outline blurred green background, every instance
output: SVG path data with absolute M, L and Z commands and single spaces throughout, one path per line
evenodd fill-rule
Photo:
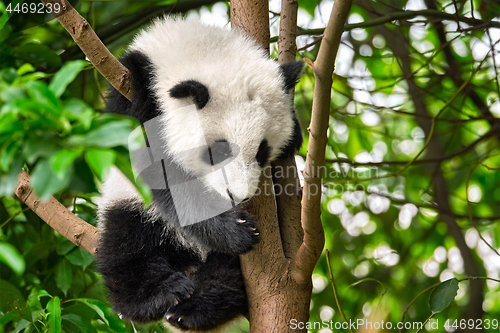
M 433 285 L 452 278 L 460 280 L 457 295 L 447 308 L 432 318 L 439 321 L 439 332 L 449 318 L 447 331 L 467 332 L 481 324 L 486 332 L 497 332 L 500 315 L 500 203 L 500 87 L 498 78 L 500 62 L 500 6 L 496 1 L 468 0 L 355 0 L 337 57 L 333 86 L 322 208 L 322 218 L 340 305 L 347 318 L 398 323 L 406 312 L 405 322 L 423 322 L 432 314 L 428 302 Z M 94 258 L 58 234 L 12 196 L 22 166 L 32 175 L 32 186 L 41 198 L 55 197 L 79 217 L 95 226 L 96 197 L 104 175 L 113 164 L 130 173 L 127 146 L 128 133 L 139 124 L 128 118 L 104 113 L 103 99 L 108 86 L 59 23 L 46 13 L 22 17 L 21 1 L 0 2 L 0 332 L 165 332 L 160 324 L 134 327 L 129 321 L 122 321 L 109 307 L 100 276 L 92 271 Z M 114 55 L 120 56 L 137 29 L 163 13 L 197 16 L 211 24 L 228 25 L 229 3 L 204 0 L 124 1 L 79 1 L 76 6 Z M 299 1 L 298 57 L 314 61 L 333 1 Z M 314 272 L 310 323 L 318 323 L 309 331 L 323 333 L 338 331 L 319 322 L 342 322 L 329 279 L 324 253 Z M 296 90 L 295 104 L 304 129 L 309 125 L 314 79 L 308 67 Z M 271 36 L 278 35 L 280 1 L 270 1 Z M 307 137 L 296 163 L 303 168 Z M 246 322 L 232 331 L 248 332 Z M 276 38 L 271 46 L 273 57 L 277 57 Z

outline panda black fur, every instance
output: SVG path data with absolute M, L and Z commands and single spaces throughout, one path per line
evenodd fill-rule
M 296 84 L 303 66 L 303 62 L 292 62 L 282 66 L 271 60 L 257 44 L 239 32 L 204 25 L 196 21 L 165 18 L 155 22 L 152 26 L 138 35 L 121 61 L 132 74 L 133 103 L 113 89 L 109 94 L 107 107 L 110 112 L 128 115 L 136 118 L 143 124 L 156 117 L 161 125 L 161 142 L 165 152 L 182 171 L 195 176 L 213 162 L 200 155 L 186 157 L 182 152 L 197 147 L 203 138 L 209 146 L 215 142 L 235 143 L 239 148 L 237 163 L 226 166 L 226 183 L 216 176 L 202 178 L 208 193 L 223 200 L 239 203 L 255 195 L 261 170 L 269 162 L 278 158 L 292 156 L 302 143 L 302 136 L 288 91 Z M 219 215 L 184 227 L 180 226 L 169 187 L 153 190 L 153 204 L 146 209 L 134 188 L 123 175 L 113 170 L 102 188 L 102 199 L 99 205 L 99 225 L 102 231 L 98 257 L 98 270 L 102 273 L 114 309 L 126 318 L 139 322 L 148 322 L 164 319 L 174 327 L 184 330 L 204 331 L 216 328 L 249 311 L 238 256 L 248 251 L 259 241 L 257 224 L 254 218 L 239 204 Z M 196 120 L 179 109 L 194 104 L 197 108 Z M 196 132 L 191 125 L 195 121 L 201 122 L 203 133 Z M 194 211 L 201 207 L 189 207 Z

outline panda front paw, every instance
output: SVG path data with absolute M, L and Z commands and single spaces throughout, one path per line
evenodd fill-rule
M 195 304 L 200 300 L 188 300 L 170 308 L 165 314 L 163 319 L 171 325 L 182 330 L 203 330 L 203 331 L 212 329 L 220 325 L 215 316 L 215 318 L 211 316 L 210 309 L 203 309 L 199 304 Z
M 195 286 L 192 280 L 191 280 L 181 273 L 174 273 L 162 287 L 163 291 L 168 293 L 167 302 L 167 308 L 171 308 L 177 305 L 181 302 L 190 298 L 193 293 L 195 289 Z
M 223 253 L 235 255 L 243 254 L 251 250 L 255 244 L 259 242 L 259 232 L 256 221 L 253 216 L 242 208 L 238 206 L 212 218 L 202 222 L 183 227 L 183 233 L 190 239 L 195 239 L 201 242 L 212 252 Z
M 237 231 L 235 239 L 234 238 L 235 243 L 239 243 L 237 246 L 239 250 L 237 254 L 242 254 L 247 252 L 251 250 L 255 244 L 257 244 L 260 240 L 260 233 L 256 221 L 252 215 L 245 211 L 240 211 L 236 220 L 236 225 Z

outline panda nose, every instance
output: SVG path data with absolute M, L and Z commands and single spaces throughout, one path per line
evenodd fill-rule
M 248 197 L 243 199 L 240 199 L 237 197 L 232 193 L 228 190 L 227 189 L 227 193 L 231 200 L 231 202 L 236 203 L 243 203 L 248 201 L 252 198 Z

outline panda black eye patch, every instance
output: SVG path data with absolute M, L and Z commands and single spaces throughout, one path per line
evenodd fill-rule
M 226 140 L 218 140 L 211 144 L 208 149 L 203 152 L 202 156 L 202 160 L 206 163 L 212 165 L 216 165 L 228 159 L 234 155 L 232 151 L 231 146 Z
M 208 90 L 206 86 L 199 82 L 194 80 L 187 80 L 179 83 L 169 90 L 169 93 L 172 98 L 176 98 L 180 99 L 183 98 L 192 97 L 195 103 L 200 110 L 208 103 L 210 96 Z
M 258 163 L 259 166 L 262 167 L 266 164 L 270 156 L 270 148 L 268 144 L 267 140 L 264 139 L 259 146 L 258 151 L 256 155 L 256 159 Z

